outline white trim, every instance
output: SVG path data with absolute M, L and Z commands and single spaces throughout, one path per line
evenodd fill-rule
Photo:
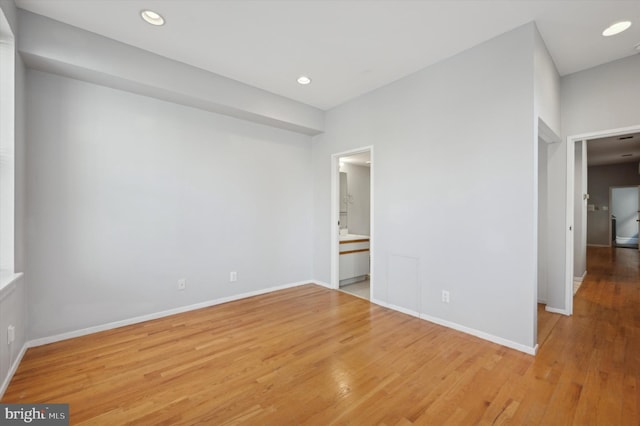
M 3 397 L 20 363 L 28 348 L 30 347 L 29 342 L 25 342 L 22 347 L 18 355 L 11 366 L 0 388 L 0 400 Z
M 554 308 L 547 306 L 545 306 L 545 310 L 548 312 L 552 313 L 556 313 L 568 316 L 571 316 L 571 313 L 563 309 Z M 573 298 L 573 286 L 572 289 L 572 297 L 570 298 Z
M 587 244 L 588 247 L 611 247 L 610 245 L 598 244 Z
M 421 314 L 420 318 L 427 321 L 478 337 L 482 339 L 508 347 L 534 356 L 537 352 L 538 344 L 532 347 L 528 346 L 506 339 L 481 331 L 468 327 L 452 322 L 427 315 L 428 314 Z
M 572 315 L 573 311 L 573 276 L 574 258 L 573 235 L 571 228 L 574 226 L 573 220 L 574 212 L 574 179 L 575 157 L 575 143 L 579 141 L 606 137 L 617 136 L 632 133 L 636 133 L 640 131 L 640 125 L 605 130 L 570 136 L 566 138 L 567 161 L 566 168 L 567 173 L 566 178 L 566 193 L 565 260 L 565 309 L 561 310 L 550 310 L 546 308 L 549 312 L 561 313 L 567 315 Z
M 32 340 L 28 342 L 29 347 L 34 347 L 65 340 L 90 334 L 103 331 L 165 317 L 212 306 L 276 291 L 303 285 L 316 283 L 314 280 L 307 280 L 268 288 L 230 296 L 189 305 L 149 314 L 86 328 L 45 337 Z
M 547 304 L 547 300 L 545 299 L 538 299 L 537 303 L 540 304 L 545 304 L 545 305 Z
M 587 274 L 587 271 L 585 271 L 581 277 L 574 277 L 574 282 L 579 282 L 581 283 L 583 281 Z

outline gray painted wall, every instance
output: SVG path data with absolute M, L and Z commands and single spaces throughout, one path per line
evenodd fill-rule
M 330 282 L 330 154 L 369 145 L 374 145 L 375 237 L 373 255 L 374 299 L 508 340 L 529 348 L 535 345 L 535 307 L 537 288 L 536 186 L 537 178 L 534 156 L 537 146 L 534 124 L 534 25 L 527 25 L 329 111 L 325 123 L 325 134 L 314 137 L 313 147 L 314 197 L 314 278 Z M 451 304 L 440 302 L 442 289 L 450 291 Z
M 27 116 L 29 123 L 27 160 L 29 167 L 27 187 L 28 223 L 30 338 L 39 338 L 196 303 L 306 280 L 311 276 L 311 154 L 310 137 L 34 70 L 27 71 Z M 187 279 L 186 291 L 177 291 L 177 279 Z M 238 282 L 229 283 L 229 272 L 238 272 Z
M 588 168 L 588 189 L 590 196 L 589 204 L 593 204 L 596 210 L 587 212 L 587 243 L 597 245 L 609 245 L 611 240 L 609 229 L 610 210 L 605 210 L 601 207 L 606 206 L 610 209 L 609 200 L 609 188 L 613 186 L 619 186 L 640 185 L 640 175 L 638 172 L 638 163 L 624 163 L 622 164 L 592 166 Z

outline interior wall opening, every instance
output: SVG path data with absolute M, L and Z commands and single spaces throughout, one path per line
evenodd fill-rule
M 371 300 L 371 281 L 372 270 L 371 266 L 372 232 L 372 149 L 365 149 L 355 152 L 342 153 L 334 155 L 334 162 L 338 163 L 335 168 L 334 179 L 337 184 L 337 189 L 332 207 L 333 214 L 336 218 L 337 227 L 333 227 L 334 236 L 336 240 L 333 259 L 335 273 L 332 287 L 365 299 Z

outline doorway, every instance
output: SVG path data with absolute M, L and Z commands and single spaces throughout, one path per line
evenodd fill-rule
M 339 153 L 332 155 L 332 224 L 331 229 L 332 253 L 331 260 L 332 278 L 331 287 L 368 300 L 372 298 L 373 282 L 373 147 L 365 147 L 358 149 Z
M 638 238 L 639 234 L 640 206 L 640 186 L 624 186 L 620 187 L 611 187 L 609 195 L 610 215 L 609 223 L 610 227 L 611 244 L 615 247 L 636 249 L 639 250 Z
M 625 159 L 631 146 L 629 136 L 640 134 L 640 125 L 608 130 L 567 137 L 566 156 L 567 161 L 566 168 L 566 207 L 565 248 L 565 292 L 565 308 L 561 311 L 566 315 L 572 315 L 573 311 L 574 281 L 574 272 L 575 258 L 577 249 L 574 245 L 574 231 L 577 196 L 575 190 L 576 144 L 588 141 L 587 146 L 591 148 L 593 142 L 607 139 L 618 142 L 617 148 L 626 152 L 610 154 Z M 596 210 L 596 202 L 592 193 L 586 194 L 589 203 L 583 207 L 588 211 L 601 211 L 606 209 Z M 586 157 L 593 159 L 593 150 Z M 610 239 L 611 233 L 606 237 Z M 586 250 L 586 240 L 584 244 Z

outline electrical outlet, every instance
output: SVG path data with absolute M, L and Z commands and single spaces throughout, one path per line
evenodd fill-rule
M 450 303 L 450 295 L 449 291 L 443 290 L 442 291 L 442 302 L 445 303 Z
M 231 271 L 230 274 L 229 281 L 232 282 L 236 282 L 237 280 L 237 272 L 235 271 Z
M 179 279 L 178 282 L 178 290 L 185 290 L 186 286 L 186 279 Z
M 15 341 L 15 328 L 13 325 L 9 325 L 8 327 L 7 334 L 7 344 L 10 344 Z

